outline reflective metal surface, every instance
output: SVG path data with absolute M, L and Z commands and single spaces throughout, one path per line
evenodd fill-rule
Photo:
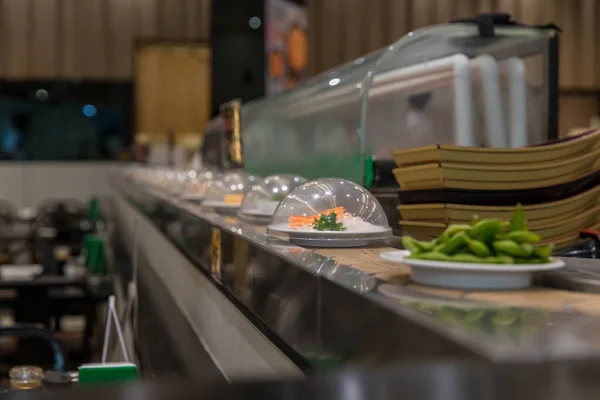
M 332 375 L 318 376 L 305 380 L 293 380 L 274 382 L 238 382 L 231 385 L 205 380 L 197 380 L 193 382 L 173 381 L 168 383 L 140 382 L 132 385 L 111 387 L 98 387 L 48 394 L 43 398 L 67 400 L 123 399 L 132 400 L 192 399 L 196 400 L 225 399 L 297 400 L 314 399 L 339 400 L 528 400 L 536 399 L 551 400 L 568 400 L 597 399 L 600 391 L 600 382 L 597 378 L 600 367 L 599 363 L 585 362 L 555 363 L 542 365 L 522 364 L 496 365 L 491 364 L 450 362 L 428 363 L 421 362 L 394 366 L 368 371 L 352 370 Z M 38 399 L 40 391 L 17 392 L 17 399 Z
M 568 256 L 579 257 L 584 256 L 589 258 L 566 258 L 567 264 L 567 268 L 543 275 L 543 282 L 545 285 L 563 289 L 595 293 L 600 293 L 600 260 L 596 259 L 595 248 L 593 252 L 585 248 L 581 248 L 576 254 L 574 250 Z M 592 241 L 592 246 L 595 246 Z
M 210 277 L 210 252 L 212 228 L 221 229 L 222 275 L 213 281 L 246 315 L 268 337 L 288 354 L 316 369 L 348 364 L 375 365 L 395 360 L 454 357 L 500 361 L 530 361 L 580 359 L 600 356 L 600 318 L 576 313 L 566 303 L 562 312 L 517 308 L 507 308 L 465 299 L 444 299 L 403 286 L 393 285 L 313 252 L 267 236 L 262 230 L 233 217 L 226 217 L 205 211 L 193 204 L 181 202 L 159 193 L 116 181 L 117 189 L 159 227 L 201 271 Z

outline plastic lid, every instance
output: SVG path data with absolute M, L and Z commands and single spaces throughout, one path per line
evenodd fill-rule
M 178 169 L 170 171 L 166 174 L 167 180 L 165 188 L 169 193 L 175 194 L 180 192 L 183 188 L 184 182 L 187 180 L 189 171 Z
M 287 234 L 291 238 L 302 238 L 304 245 L 308 241 L 315 240 L 315 245 L 329 245 L 320 241 L 325 240 L 343 240 L 346 245 L 350 246 L 352 240 L 371 239 L 382 239 L 391 236 L 391 230 L 385 212 L 376 198 L 363 187 L 350 181 L 338 178 L 325 178 L 308 182 L 292 190 L 280 204 L 275 211 L 267 232 L 274 234 Z
M 244 195 L 251 185 L 257 181 L 257 178 L 242 171 L 233 171 L 219 175 L 206 192 L 204 200 L 202 204 L 209 207 L 240 208 Z
M 295 175 L 273 175 L 266 178 L 261 182 L 252 185 L 244 197 L 241 208 L 241 212 L 248 216 L 264 217 L 265 216 L 271 217 L 279 204 L 291 190 L 307 181 L 305 178 Z
M 199 200 L 203 198 L 207 190 L 214 181 L 217 176 L 217 173 L 207 169 L 197 171 L 193 170 L 188 171 L 179 193 L 184 199 L 195 199 Z

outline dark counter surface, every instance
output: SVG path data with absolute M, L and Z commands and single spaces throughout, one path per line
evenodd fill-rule
M 102 387 L 72 390 L 49 394 L 42 398 L 68 400 L 122 399 L 167 400 L 210 400 L 214 399 L 225 400 L 259 399 L 264 400 L 304 400 L 308 399 L 341 400 L 498 400 L 566 399 L 570 400 L 587 399 L 597 399 L 600 392 L 600 382 L 597 378 L 600 364 L 593 362 L 578 362 L 538 364 L 513 364 L 497 365 L 474 363 L 439 362 L 437 363 L 413 363 L 386 367 L 369 371 L 349 370 L 336 374 L 319 375 L 305 380 L 236 383 L 232 385 L 208 380 L 191 382 L 179 381 L 143 383 L 120 387 Z M 40 399 L 40 391 L 16 392 L 14 399 Z

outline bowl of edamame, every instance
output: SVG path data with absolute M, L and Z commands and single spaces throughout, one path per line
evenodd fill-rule
M 495 290 L 525 288 L 531 285 L 533 273 L 558 269 L 564 267 L 564 261 L 551 257 L 553 244 L 541 244 L 540 236 L 528 230 L 521 205 L 519 203 L 510 221 L 503 221 L 499 219 L 475 219 L 469 224 L 456 224 L 448 226 L 444 232 L 432 241 L 419 241 L 409 236 L 405 236 L 401 239 L 406 250 L 401 250 L 381 253 L 381 259 L 407 264 L 411 267 L 411 277 L 415 282 L 441 287 L 465 289 L 486 289 Z

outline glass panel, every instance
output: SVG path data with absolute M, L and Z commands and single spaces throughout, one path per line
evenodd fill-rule
M 496 36 L 491 38 L 480 37 L 476 25 L 451 24 L 427 28 L 411 33 L 389 48 L 377 65 L 369 92 L 366 135 L 366 146 L 376 159 L 390 159 L 390 150 L 437 144 L 456 144 L 465 146 L 514 147 L 536 144 L 547 140 L 548 96 L 547 71 L 548 44 L 551 32 L 517 27 L 496 27 Z
M 426 28 L 410 33 L 393 45 L 317 76 L 285 94 L 252 102 L 244 107 L 242 115 L 245 168 L 251 173 L 265 176 L 278 173 L 295 173 L 311 179 L 322 177 L 340 177 L 368 186 L 371 159 L 391 162 L 391 150 L 435 144 L 455 144 L 465 146 L 518 147 L 540 143 L 548 139 L 548 44 L 556 31 L 510 26 L 496 26 L 494 37 L 482 37 L 475 24 L 449 24 Z
M 131 82 L 76 82 L 38 81 L 5 81 L 0 84 L 0 159 L 9 160 L 89 160 L 118 159 L 130 142 Z
M 376 62 L 380 58 L 382 50 L 361 58 L 302 83 L 294 90 L 282 95 L 253 102 L 245 106 L 242 120 L 245 166 L 246 171 L 263 176 L 279 173 L 294 173 L 312 179 L 324 176 L 340 177 L 359 183 L 363 183 L 365 151 L 363 144 L 363 100 L 365 89 L 363 83 Z

